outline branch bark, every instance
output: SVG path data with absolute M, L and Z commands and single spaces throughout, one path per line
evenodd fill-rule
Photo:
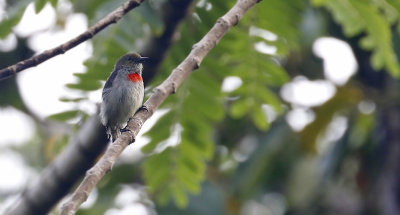
M 208 53 L 219 41 L 232 26 L 236 25 L 248 9 L 255 5 L 260 0 L 238 0 L 236 3 L 223 17 L 219 18 L 215 25 L 211 29 L 198 43 L 194 45 L 190 53 L 178 67 L 174 69 L 168 78 L 160 85 L 153 90 L 153 93 L 145 103 L 147 110 L 142 110 L 136 113 L 134 117 L 129 120 L 127 127 L 128 131 L 123 133 L 114 143 L 110 145 L 101 159 L 87 172 L 85 177 L 79 186 L 68 200 L 62 206 L 60 215 L 73 215 L 77 211 L 79 207 L 87 198 L 96 185 L 105 174 L 111 170 L 115 162 L 122 152 L 129 144 L 134 142 L 136 136 L 144 123 L 155 111 L 160 105 L 170 94 L 175 92 L 180 85 L 189 75 L 193 70 L 197 69 L 204 58 Z
M 144 0 L 128 0 L 128 1 L 99 21 L 94 25 L 84 32 L 78 36 L 59 46 L 49 50 L 47 50 L 40 54 L 19 62 L 13 65 L 6 68 L 0 70 L 0 80 L 2 80 L 10 77 L 25 69 L 36 66 L 45 61 L 51 58 L 60 54 L 63 54 L 70 49 L 91 38 L 96 34 L 111 24 L 118 22 L 123 16 L 131 10 L 139 6 Z

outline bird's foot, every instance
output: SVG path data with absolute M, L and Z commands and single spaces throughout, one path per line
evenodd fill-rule
M 121 133 L 126 132 L 132 131 L 126 127 L 121 129 L 120 130 Z M 134 142 L 135 142 L 135 141 L 134 137 L 129 143 L 130 144 Z
M 136 113 L 142 110 L 148 111 L 147 107 L 144 105 L 140 107 L 136 112 Z
M 106 135 L 108 140 L 111 140 L 112 137 L 110 128 L 107 126 L 105 126 L 106 130 Z
M 120 129 L 120 131 L 121 133 L 130 131 L 130 129 L 129 129 L 127 127 Z

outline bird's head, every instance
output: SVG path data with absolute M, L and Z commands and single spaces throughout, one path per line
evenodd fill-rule
M 133 72 L 141 74 L 143 68 L 142 63 L 148 60 L 150 58 L 146 57 L 142 57 L 137 53 L 130 53 L 126 54 L 119 59 L 116 64 L 115 67 L 116 70 L 124 70 L 129 73 L 133 73 Z

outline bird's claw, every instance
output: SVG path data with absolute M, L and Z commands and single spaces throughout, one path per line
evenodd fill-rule
M 125 127 L 125 128 L 120 129 L 120 131 L 121 133 L 130 131 L 130 129 L 129 129 Z
M 121 133 L 126 132 L 132 131 L 126 127 L 121 129 L 120 130 Z M 134 137 L 129 143 L 130 144 L 134 142 L 135 142 L 135 141 Z
M 136 112 L 136 113 L 142 110 L 148 111 L 147 107 L 144 105 L 140 107 Z

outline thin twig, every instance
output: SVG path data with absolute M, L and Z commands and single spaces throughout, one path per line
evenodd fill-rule
M 155 111 L 160 105 L 170 94 L 174 92 L 193 70 L 198 68 L 203 59 L 233 25 L 237 24 L 247 10 L 260 0 L 239 0 L 223 17 L 219 18 L 217 22 L 211 29 L 198 43 L 194 45 L 191 51 L 184 61 L 176 68 L 172 72 L 168 78 L 160 85 L 154 89 L 153 93 L 145 103 L 147 110 L 144 109 L 136 113 L 134 117 L 128 122 L 128 132 L 124 132 L 114 143 L 109 146 L 104 155 L 95 166 L 88 171 L 82 182 L 69 199 L 62 206 L 60 215 L 73 215 L 79 207 L 87 198 L 96 185 L 105 174 L 111 170 L 115 162 L 122 152 L 130 143 L 134 142 L 136 136 L 144 123 Z
M 145 0 L 129 0 L 102 19 L 97 22 L 97 23 L 81 34 L 65 43 L 58 46 L 52 49 L 47 50 L 40 54 L 19 62 L 13 65 L 6 68 L 0 70 L 0 80 L 2 80 L 10 77 L 25 69 L 36 66 L 45 61 L 51 58 L 60 54 L 63 54 L 70 49 L 91 38 L 96 34 L 111 24 L 118 22 L 124 15 L 141 4 Z

